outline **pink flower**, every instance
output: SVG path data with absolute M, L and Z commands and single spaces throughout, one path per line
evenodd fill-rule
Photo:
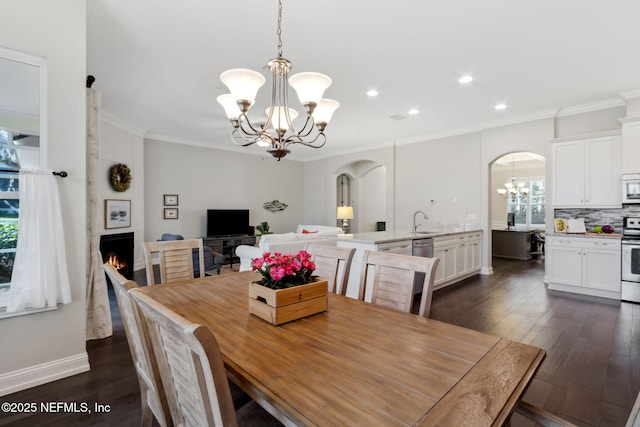
M 262 257 L 253 259 L 251 264 L 253 271 L 258 271 L 262 276 L 262 285 L 277 289 L 281 287 L 295 286 L 295 285 L 307 283 L 311 280 L 311 275 L 315 269 L 315 265 L 311 260 L 311 254 L 303 250 L 296 255 L 277 253 L 264 253 Z

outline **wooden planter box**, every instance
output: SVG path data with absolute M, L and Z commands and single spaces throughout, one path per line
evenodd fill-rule
M 274 325 L 277 325 L 325 311 L 328 307 L 327 297 L 328 287 L 328 282 L 323 279 L 318 279 L 314 282 L 290 288 L 277 290 L 265 287 L 255 282 L 250 282 L 249 295 L 249 312 Z

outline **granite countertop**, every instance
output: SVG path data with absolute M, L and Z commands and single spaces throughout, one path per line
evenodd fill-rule
M 374 244 L 387 243 L 397 241 L 420 239 L 465 233 L 477 231 L 481 231 L 481 229 L 473 229 L 469 230 L 445 231 L 400 232 L 398 231 L 384 231 L 359 233 L 344 235 L 337 235 L 337 241 L 349 241 L 353 242 Z

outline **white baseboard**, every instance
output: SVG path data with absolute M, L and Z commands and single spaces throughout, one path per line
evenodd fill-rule
M 14 371 L 0 375 L 0 396 L 2 396 L 43 384 L 84 372 L 90 369 L 87 352 L 84 352 L 79 354 L 26 368 Z
M 489 267 L 482 267 L 480 271 L 480 274 L 483 275 L 492 275 L 493 273 L 493 267 L 491 266 Z

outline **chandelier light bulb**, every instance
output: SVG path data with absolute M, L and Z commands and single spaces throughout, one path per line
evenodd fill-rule
M 317 124 L 324 123 L 325 125 L 329 123 L 331 119 L 334 112 L 338 109 L 340 105 L 337 101 L 330 99 L 322 98 L 315 109 L 313 116 Z
M 292 75 L 289 79 L 289 84 L 296 90 L 299 100 L 303 106 L 311 105 L 319 103 L 326 89 L 332 84 L 332 80 L 327 76 L 323 74 L 314 72 L 305 72 Z
M 229 89 L 232 95 L 236 101 L 248 101 L 250 105 L 254 103 L 257 92 L 264 84 L 266 80 L 264 76 L 256 71 L 245 69 L 231 69 L 224 72 L 220 75 L 220 79 Z
M 273 109 L 273 113 L 271 117 L 271 123 L 274 129 L 282 132 L 286 131 L 292 127 L 292 123 L 298 116 L 298 112 L 292 108 L 276 107 Z M 269 115 L 270 109 L 268 107 L 265 111 L 266 114 Z M 288 118 L 286 112 L 286 111 L 288 111 Z
M 235 98 L 232 94 L 225 94 L 217 97 L 216 99 L 219 104 L 223 107 L 226 115 L 230 120 L 237 120 L 241 113 Z

